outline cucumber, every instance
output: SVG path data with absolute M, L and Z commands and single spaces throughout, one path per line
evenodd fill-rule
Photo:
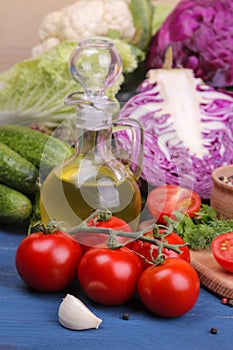
M 26 159 L 38 168 L 40 169 L 40 178 L 44 179 L 53 168 L 57 165 L 64 161 L 64 159 L 73 154 L 73 148 L 68 144 L 56 138 L 32 129 L 28 127 L 14 124 L 6 124 L 1 126 L 0 127 L 0 139 L 2 143 L 3 143 Z
M 0 143 L 0 182 L 24 193 L 27 194 L 33 193 L 39 190 L 39 183 L 38 179 L 39 173 L 38 169 L 32 164 L 17 153 L 4 144 Z
M 20 223 L 28 219 L 30 215 L 32 210 L 32 206 L 31 202 L 27 196 L 5 185 L 0 184 L 0 223 Z

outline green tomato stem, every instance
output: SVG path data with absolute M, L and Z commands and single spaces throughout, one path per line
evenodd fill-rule
M 85 227 L 84 227 L 83 223 L 71 228 L 67 229 L 58 226 L 58 229 L 62 230 L 72 235 L 78 232 L 81 233 L 88 233 L 105 234 L 109 236 L 107 243 L 108 248 L 112 249 L 116 249 L 125 245 L 130 242 L 120 243 L 114 238 L 117 236 L 126 237 L 130 240 L 140 240 L 143 242 L 147 242 L 158 246 L 160 252 L 164 248 L 170 249 L 178 253 L 181 253 L 180 247 L 186 245 L 186 243 L 181 245 L 182 244 L 169 244 L 165 239 L 165 241 L 154 238 L 151 238 L 145 235 L 145 233 L 150 232 L 155 229 L 158 229 L 158 225 L 154 224 L 142 230 L 134 232 L 126 232 L 122 231 L 114 230 L 110 228 Z

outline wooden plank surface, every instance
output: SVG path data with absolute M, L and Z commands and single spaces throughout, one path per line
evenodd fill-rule
M 71 286 L 65 291 L 54 293 L 38 293 L 27 288 L 17 273 L 15 265 L 15 252 L 21 240 L 25 237 L 26 229 L 19 225 L 11 227 L 0 225 L 0 350 L 76 350 L 80 349 L 97 350 L 118 350 L 122 348 L 126 350 L 135 350 L 139 349 L 148 350 L 154 349 L 163 350 L 197 350 L 217 349 L 232 350 L 232 327 L 233 317 L 232 308 L 222 304 L 219 298 L 202 288 L 197 302 L 191 311 L 180 317 L 168 319 L 159 317 L 147 311 L 137 297 L 128 303 L 112 307 L 104 307 L 93 302 L 83 295 L 79 287 L 75 284 Z M 94 329 L 82 331 L 72 331 L 59 326 L 57 315 L 59 305 L 67 292 L 80 298 L 88 308 L 104 321 L 98 330 Z M 213 327 L 217 329 L 217 334 L 213 335 L 209 330 Z M 126 313 L 130 316 L 126 322 L 121 316 Z

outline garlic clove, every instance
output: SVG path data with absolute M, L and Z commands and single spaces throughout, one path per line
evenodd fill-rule
M 61 303 L 59 307 L 58 314 L 58 318 L 61 325 L 67 328 L 74 330 L 82 330 L 94 328 L 98 329 L 102 321 L 102 320 L 93 313 L 77 298 L 72 295 L 67 294 Z

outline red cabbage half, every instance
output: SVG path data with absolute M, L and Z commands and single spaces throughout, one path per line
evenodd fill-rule
M 233 0 L 182 0 L 177 5 L 164 22 L 152 39 L 149 50 L 147 60 L 147 69 L 162 68 L 167 46 L 172 46 L 173 56 L 173 67 L 182 67 L 191 69 L 195 72 L 195 77 L 200 77 L 206 84 L 216 87 L 228 87 L 233 86 Z
M 194 190 L 204 199 L 209 199 L 212 186 L 211 172 L 219 166 L 233 163 L 233 98 L 225 93 L 219 92 L 204 84 L 202 80 L 194 78 L 192 69 L 155 69 L 149 71 L 148 77 L 140 86 L 137 94 L 130 99 L 122 108 L 116 119 L 131 117 L 139 121 L 143 126 L 145 135 L 144 146 L 144 156 L 142 174 L 142 178 L 152 185 L 157 186 L 164 184 L 176 184 Z M 130 148 L 129 136 L 126 131 L 121 133 L 118 144 L 126 149 Z

